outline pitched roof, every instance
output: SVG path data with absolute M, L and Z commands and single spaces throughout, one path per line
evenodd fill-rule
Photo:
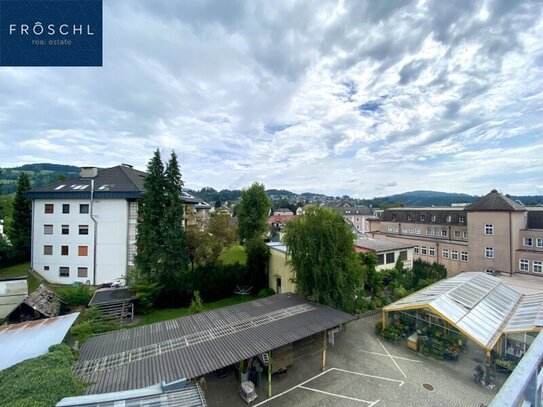
M 134 389 L 151 385 L 164 381 L 169 382 L 184 378 L 191 379 L 243 360 L 335 327 L 356 318 L 352 315 L 306 300 L 292 294 L 281 294 L 189 316 L 126 330 L 115 331 L 90 338 L 82 346 L 76 372 L 82 380 L 92 384 L 86 389 L 88 394 Z
M 28 294 L 28 289 L 27 278 L 26 277 L 17 277 L 2 279 L 0 281 L 0 321 L 5 318 L 22 303 L 24 299 Z
M 46 317 L 53 317 L 58 316 L 60 309 L 61 300 L 59 296 L 53 291 L 44 285 L 42 283 L 37 289 L 25 298 L 23 302 Z
M 461 207 L 406 207 L 408 208 L 399 207 L 397 208 L 391 208 L 384 210 L 382 220 L 386 222 L 394 222 L 411 223 L 443 225 L 459 225 L 463 226 L 467 224 L 467 219 L 465 210 Z M 435 221 L 431 221 L 433 217 L 435 217 Z M 451 222 L 446 222 L 448 218 Z
M 126 287 L 120 288 L 105 288 L 96 290 L 90 302 L 89 301 L 89 306 L 96 305 L 115 303 L 121 302 L 119 303 L 130 301 L 135 299 L 135 293 L 131 289 Z
M 338 204 L 331 206 L 334 209 L 340 212 L 344 215 L 361 215 L 366 216 L 373 215 L 372 209 L 367 206 L 363 205 L 355 205 L 350 203 L 346 201 L 343 201 Z
M 522 204 L 513 200 L 507 196 L 501 193 L 494 189 L 486 195 L 478 199 L 470 205 L 466 207 L 466 211 L 522 211 L 526 210 L 525 206 Z

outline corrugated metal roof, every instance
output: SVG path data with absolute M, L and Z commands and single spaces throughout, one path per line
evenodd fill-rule
M 56 404 L 56 407 L 121 407 L 141 407 L 145 406 L 162 407 L 170 406 L 191 407 L 205 407 L 206 403 L 203 393 L 200 387 L 197 383 L 190 383 L 181 388 L 168 389 L 170 385 L 158 384 L 141 389 L 75 397 L 66 397 Z
M 0 327 L 0 371 L 25 360 L 42 355 L 47 353 L 50 346 L 61 343 L 64 338 L 79 314 L 78 312 L 63 316 L 9 325 Z
M 207 312 L 127 330 L 118 331 L 90 338 L 82 347 L 76 371 L 82 380 L 93 384 L 86 389 L 88 394 L 134 389 L 151 385 L 161 381 L 171 382 L 185 377 L 190 379 L 274 349 L 353 320 L 354 316 L 308 301 L 289 293 L 269 297 Z
M 96 290 L 90 302 L 89 301 L 89 306 L 95 305 L 129 301 L 135 299 L 135 294 L 130 288 L 122 287 L 117 288 L 105 288 Z
M 500 280 L 485 273 L 466 272 L 451 278 L 440 281 L 434 284 L 395 302 L 383 308 L 386 312 L 420 308 L 429 308 L 441 315 L 471 338 L 487 349 L 491 349 L 503 332 L 517 331 L 529 331 L 541 329 L 543 325 L 543 293 L 531 294 L 521 294 Z
M 28 286 L 26 278 L 16 278 L 8 280 L 4 280 L 0 281 L 0 321 L 7 317 L 14 310 L 20 305 L 28 294 Z

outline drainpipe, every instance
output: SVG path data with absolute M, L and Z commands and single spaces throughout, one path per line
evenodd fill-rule
M 512 273 L 513 267 L 513 253 L 512 230 L 512 222 L 511 211 L 509 211 L 509 228 L 510 230 L 509 243 L 510 249 L 509 247 L 510 269 L 509 273 L 511 278 L 513 271 Z
M 93 280 L 93 285 L 96 285 L 96 267 L 97 237 L 97 222 L 94 216 L 93 210 L 94 204 L 94 179 L 91 180 L 90 204 L 90 217 L 93 223 Z

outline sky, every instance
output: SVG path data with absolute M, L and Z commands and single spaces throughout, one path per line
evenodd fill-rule
M 514 195 L 543 195 L 543 1 L 456 1 L 248 1 L 105 0 L 103 18 L 103 68 L 0 68 L 0 167 L 42 162 L 105 167 L 127 162 L 144 171 L 156 147 L 166 160 L 172 149 L 178 154 L 185 185 L 194 189 L 205 187 L 241 189 L 256 181 L 275 188 L 368 198 L 413 190 L 430 190 L 484 194 L 495 188 Z

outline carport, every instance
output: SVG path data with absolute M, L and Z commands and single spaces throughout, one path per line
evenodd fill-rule
M 288 293 L 273 296 L 211 311 L 131 329 L 117 331 L 91 338 L 82 346 L 76 372 L 83 381 L 91 384 L 87 389 L 87 394 L 95 394 L 140 388 L 154 385 L 161 382 L 172 382 L 182 378 L 195 379 L 203 375 L 245 360 L 267 354 L 268 362 L 268 392 L 271 397 L 271 385 L 272 361 L 276 350 L 311 337 L 320 336 L 323 368 L 326 362 L 327 335 L 333 335 L 333 329 L 355 319 L 352 315 L 303 299 L 296 295 Z

